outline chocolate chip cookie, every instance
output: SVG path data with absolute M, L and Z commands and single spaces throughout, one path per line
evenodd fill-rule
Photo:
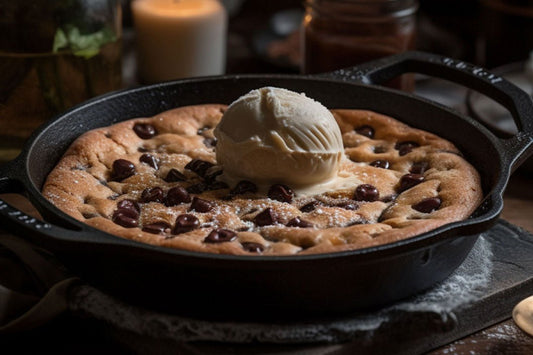
M 226 110 L 224 105 L 208 104 L 177 108 L 149 118 L 137 118 L 87 132 L 74 142 L 47 178 L 42 193 L 53 204 L 74 218 L 114 235 L 149 244 L 200 252 L 255 255 L 283 255 L 325 253 L 356 249 L 394 242 L 426 232 L 448 223 L 467 218 L 480 203 L 482 196 L 479 175 L 452 143 L 433 134 L 410 127 L 392 118 L 374 112 L 359 110 L 331 110 L 342 132 L 345 154 L 338 175 L 350 178 L 353 184 L 315 195 L 300 195 L 284 183 L 274 184 L 264 191 L 250 181 L 241 181 L 230 187 L 218 178 L 222 172 L 215 159 L 216 140 L 212 132 Z

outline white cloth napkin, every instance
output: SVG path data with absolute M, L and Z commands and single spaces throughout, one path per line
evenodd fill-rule
M 370 335 L 389 322 L 394 322 L 408 313 L 440 319 L 442 324 L 453 326 L 457 309 L 479 299 L 484 293 L 489 282 L 493 267 L 493 255 L 490 242 L 481 236 L 465 261 L 451 276 L 431 290 L 376 312 L 365 313 L 355 316 L 327 321 L 298 322 L 278 324 L 223 321 L 209 321 L 159 313 L 127 304 L 88 285 L 84 285 L 76 289 L 69 301 L 69 309 L 83 316 L 100 320 L 130 334 L 130 339 L 142 337 L 146 341 L 170 340 L 177 343 L 196 341 L 218 341 L 228 343 L 282 343 L 286 344 L 305 343 L 324 343 L 346 341 L 354 338 L 354 335 L 364 333 Z
M 305 323 L 299 322 L 274 326 L 264 323 L 209 321 L 164 314 L 126 304 L 86 284 L 71 275 L 48 253 L 10 235 L 0 234 L 0 334 L 30 329 L 46 323 L 67 310 L 81 316 L 104 321 L 117 329 L 155 339 L 168 339 L 179 342 L 200 341 L 220 341 L 238 343 L 263 342 L 276 343 L 309 343 L 342 341 L 350 338 L 357 332 L 373 332 L 400 312 L 432 314 L 441 318 L 443 323 L 454 320 L 454 310 L 480 298 L 489 282 L 493 264 L 490 244 L 484 237 L 480 238 L 463 264 L 446 280 L 427 292 L 376 312 L 318 324 L 314 322 Z

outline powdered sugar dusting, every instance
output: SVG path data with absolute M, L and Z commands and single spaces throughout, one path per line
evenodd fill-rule
M 490 243 L 481 236 L 465 261 L 450 277 L 429 291 L 403 302 L 376 312 L 354 316 L 349 319 L 315 322 L 280 323 L 275 326 L 261 323 L 206 321 L 157 313 L 125 304 L 89 286 L 82 286 L 77 289 L 69 305 L 72 310 L 83 313 L 97 319 L 104 320 L 117 328 L 155 339 L 173 340 L 177 342 L 198 341 L 219 341 L 231 343 L 250 343 L 255 342 L 278 343 L 315 343 L 352 340 L 356 338 L 367 337 L 378 331 L 383 325 L 393 321 L 399 310 L 414 313 L 429 313 L 438 315 L 444 323 L 449 318 L 453 319 L 455 310 L 477 299 L 484 293 L 492 271 L 492 253 Z M 497 337 L 507 337 L 503 332 L 490 336 Z

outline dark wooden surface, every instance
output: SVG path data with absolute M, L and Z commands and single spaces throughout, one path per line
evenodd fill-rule
M 517 327 L 509 313 L 509 318 L 490 327 L 447 345 L 429 353 L 433 355 L 456 354 L 460 355 L 465 354 L 533 354 L 533 337 L 527 334 Z M 511 179 L 505 194 L 504 205 L 504 209 L 502 216 L 504 219 L 533 233 L 533 179 L 528 172 L 518 172 Z M 533 295 L 533 289 L 530 289 L 530 294 Z M 533 274 L 533 270 L 529 271 Z

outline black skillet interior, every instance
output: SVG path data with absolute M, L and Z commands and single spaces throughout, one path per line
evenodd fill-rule
M 494 223 L 503 207 L 501 197 L 510 173 L 530 154 L 532 133 L 532 110 L 530 97 L 510 84 L 480 69 L 446 58 L 415 52 L 410 52 L 355 68 L 335 72 L 321 77 L 254 75 L 192 79 L 166 83 L 110 94 L 87 102 L 56 118 L 33 135 L 21 156 L 0 171 L 0 192 L 9 192 L 23 188 L 49 224 L 35 221 L 0 201 L 0 216 L 6 225 L 25 238 L 52 251 L 71 269 L 93 284 L 129 302 L 169 312 L 248 319 L 327 315 L 373 308 L 408 296 L 425 289 L 446 278 L 465 258 L 480 233 Z M 45 200 L 39 191 L 47 175 L 73 140 L 85 131 L 135 117 L 150 116 L 178 106 L 205 103 L 229 103 L 247 91 L 264 86 L 277 86 L 304 93 L 331 108 L 361 108 L 388 114 L 412 126 L 433 132 L 454 142 L 481 173 L 486 201 L 471 218 L 398 243 L 358 251 L 302 257 L 241 257 L 212 255 L 160 248 L 124 240 L 93 229 L 68 217 Z M 500 102 L 514 113 L 520 131 L 517 136 L 505 139 L 496 137 L 481 125 L 437 104 L 404 93 L 359 83 L 380 83 L 406 72 L 419 72 L 448 79 L 480 91 Z

